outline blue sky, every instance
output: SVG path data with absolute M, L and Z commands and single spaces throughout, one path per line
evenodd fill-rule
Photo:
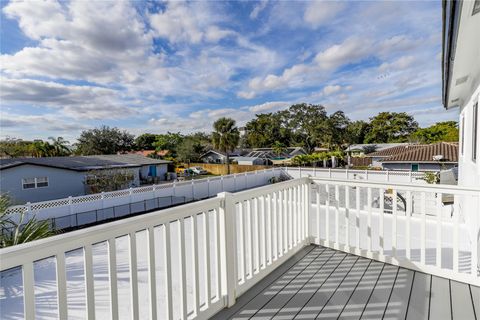
M 323 104 L 329 112 L 343 109 L 352 120 L 367 119 L 381 111 L 409 112 L 424 126 L 439 121 L 457 119 L 454 111 L 445 111 L 441 104 L 441 2 L 359 2 L 296 1 L 184 2 L 124 2 L 120 1 L 24 2 L 1 2 L 1 111 L 1 138 L 8 136 L 27 139 L 62 136 L 73 141 L 82 130 L 105 124 L 128 130 L 135 134 L 145 133 L 209 131 L 214 120 L 222 116 L 232 117 L 241 125 L 254 117 L 255 113 L 274 112 L 297 102 Z

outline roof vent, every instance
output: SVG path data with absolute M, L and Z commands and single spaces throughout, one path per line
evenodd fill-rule
M 457 79 L 456 82 L 456 86 L 457 86 L 466 82 L 468 78 L 468 75 Z
M 443 155 L 434 155 L 433 158 L 434 161 L 439 161 L 443 160 Z

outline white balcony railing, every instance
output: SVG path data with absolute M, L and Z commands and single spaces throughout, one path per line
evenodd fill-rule
M 454 187 L 395 184 L 302 178 L 235 193 L 221 193 L 217 197 L 124 220 L 118 221 L 0 250 L 2 288 L 0 306 L 6 318 L 31 319 L 37 316 L 65 319 L 74 316 L 91 319 L 125 318 L 144 319 L 206 319 L 225 307 L 233 305 L 238 297 L 307 244 L 314 243 L 461 281 L 479 285 L 478 264 L 478 239 L 471 236 L 478 233 L 478 221 L 472 218 L 469 212 L 460 211 L 460 204 L 472 203 L 479 204 L 480 191 Z M 429 213 L 427 201 L 432 194 L 436 202 Z M 444 199 L 455 204 L 443 204 Z

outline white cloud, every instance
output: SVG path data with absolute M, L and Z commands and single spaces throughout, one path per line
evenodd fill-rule
M 187 42 L 197 44 L 203 41 L 217 42 L 222 39 L 235 33 L 230 30 L 223 29 L 216 25 L 221 19 L 210 10 L 207 3 L 196 2 L 190 3 L 186 3 L 173 1 L 167 3 L 166 9 L 162 12 L 152 14 L 149 16 L 150 22 L 157 36 L 168 39 L 171 43 Z
M 336 44 L 321 52 L 316 55 L 315 61 L 322 70 L 332 70 L 345 64 L 357 62 L 369 55 L 372 54 L 372 44 L 370 40 L 357 37 L 351 37 L 339 44 Z
M 250 14 L 250 19 L 257 19 L 258 15 L 267 7 L 268 1 L 269 0 L 261 0 L 256 4 Z
M 330 95 L 338 92 L 343 89 L 342 88 L 340 85 L 328 85 L 324 87 L 322 91 L 324 95 Z
M 312 27 L 316 28 L 327 23 L 332 21 L 338 13 L 344 9 L 344 4 L 340 2 L 336 2 L 328 1 L 316 0 L 318 1 L 310 1 L 305 9 L 304 18 L 305 22 Z

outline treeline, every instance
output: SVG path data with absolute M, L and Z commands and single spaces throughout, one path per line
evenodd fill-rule
M 51 137 L 46 141 L 39 140 L 29 141 L 10 139 L 0 141 L 0 157 L 41 157 L 50 156 L 112 154 L 140 150 L 157 150 L 161 157 L 183 161 L 198 161 L 203 153 L 213 147 L 228 150 L 232 150 L 232 145 L 247 148 L 271 147 L 279 151 L 292 146 L 303 147 L 309 154 L 317 147 L 323 147 L 333 150 L 339 150 L 351 144 L 405 142 L 432 143 L 443 141 L 458 141 L 458 127 L 455 121 L 440 122 L 425 128 L 420 128 L 414 117 L 406 113 L 382 112 L 366 121 L 351 121 L 342 110 L 328 114 L 323 106 L 303 103 L 293 105 L 287 109 L 271 113 L 258 114 L 245 125 L 245 134 L 240 137 L 234 119 L 219 119 L 215 124 L 211 133 L 199 132 L 185 135 L 180 133 L 153 134 L 146 133 L 136 137 L 126 131 L 106 126 L 82 131 L 75 144 L 71 144 L 61 137 Z M 221 147 L 227 142 L 228 148 Z
M 442 141 L 458 141 L 458 129 L 456 121 L 441 122 L 426 128 L 420 128 L 414 117 L 406 113 L 382 112 L 370 118 L 368 122 L 360 120 L 352 121 L 347 117 L 343 111 L 337 111 L 329 115 L 323 106 L 302 103 L 293 105 L 288 109 L 266 114 L 257 114 L 254 119 L 248 122 L 245 127 L 247 131 L 241 142 L 243 147 L 270 147 L 276 143 L 288 146 L 302 146 L 309 153 L 316 147 L 325 147 L 331 149 L 338 149 L 351 144 L 405 142 L 432 143 Z

